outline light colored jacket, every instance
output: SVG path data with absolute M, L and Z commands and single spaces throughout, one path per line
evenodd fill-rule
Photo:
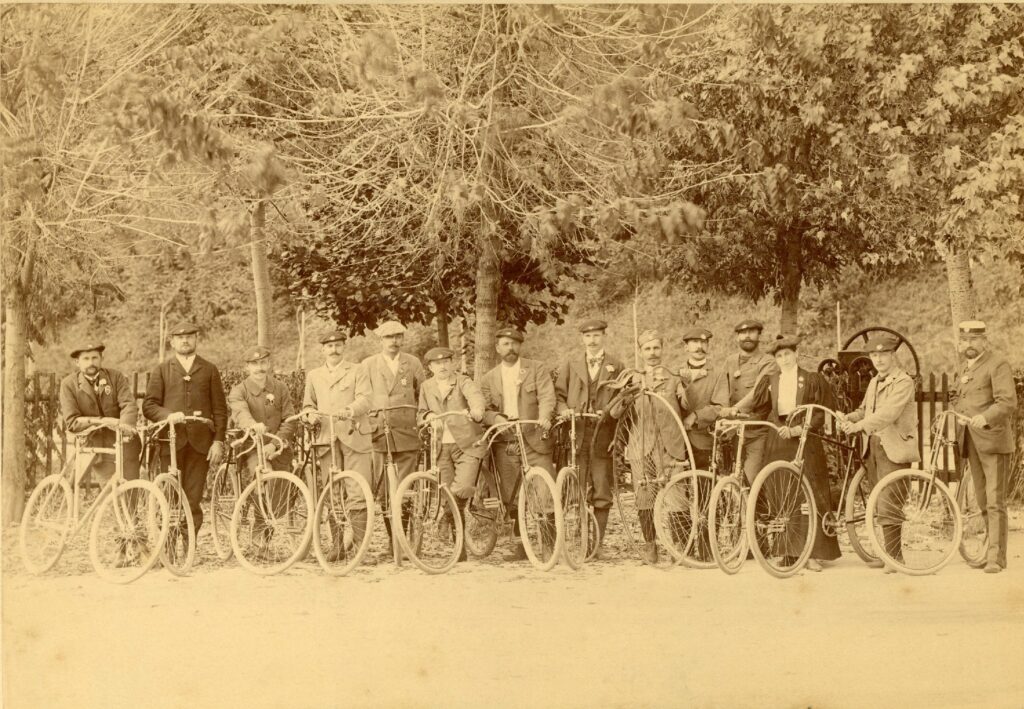
M 920 461 L 917 430 L 918 420 L 914 381 L 904 370 L 896 369 L 880 383 L 877 374 L 869 383 L 861 406 L 849 415 L 849 420 L 861 423 L 865 434 L 864 451 L 866 455 L 868 438 L 876 434 L 887 457 L 894 463 L 911 463 Z
M 483 415 L 486 405 L 484 397 L 476 383 L 466 375 L 456 374 L 455 383 L 445 396 L 441 396 L 438 381 L 433 377 L 425 381 L 420 390 L 419 417 L 423 420 L 429 413 L 439 414 L 452 411 L 469 410 L 472 414 Z M 469 418 L 458 416 L 446 417 L 445 422 L 460 449 L 481 459 L 486 451 L 481 441 L 484 431 L 481 425 Z
M 334 414 L 341 414 L 344 409 L 351 408 L 353 417 L 351 422 L 339 420 L 334 421 L 335 437 L 348 447 L 357 452 L 367 452 L 371 451 L 370 428 L 365 414 L 370 408 L 371 390 L 369 380 L 361 367 L 354 363 L 343 361 L 333 371 L 322 365 L 307 372 L 303 403 L 303 409 L 315 409 Z M 319 434 L 316 443 L 322 445 L 330 443 L 330 425 L 327 417 L 321 417 Z
M 400 351 L 397 374 L 393 374 L 384 359 L 383 354 L 377 354 L 364 359 L 361 365 L 369 381 L 371 390 L 371 409 L 385 408 L 389 406 L 410 405 L 415 408 L 394 410 L 386 413 L 392 436 L 392 450 L 396 452 L 416 451 L 421 447 L 416 418 L 420 387 L 427 377 L 424 368 L 418 357 Z M 374 450 L 382 453 L 387 449 L 383 432 L 383 414 L 371 420 L 372 437 Z

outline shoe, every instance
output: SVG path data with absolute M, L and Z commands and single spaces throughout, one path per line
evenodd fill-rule
M 808 560 L 805 566 L 806 569 L 813 572 L 820 572 L 823 570 L 823 566 L 821 564 L 818 560 L 812 558 Z
M 645 543 L 645 546 L 643 554 L 644 561 L 649 564 L 658 564 L 658 553 L 656 543 L 657 542 L 651 541 Z
M 879 559 L 873 559 L 867 562 L 866 563 L 866 567 L 874 569 L 885 568 L 884 562 Z
M 985 566 L 983 571 L 986 573 L 993 574 L 1001 572 L 1003 569 L 998 563 L 989 561 Z
M 520 543 L 509 553 L 504 556 L 504 561 L 513 562 L 523 561 L 528 559 L 524 546 Z
M 897 573 L 897 569 L 894 568 L 890 566 L 885 566 L 884 569 L 884 573 L 887 574 L 892 574 Z
M 438 539 L 447 541 L 454 539 L 453 526 L 453 518 L 446 513 L 442 517 L 439 521 L 437 531 Z

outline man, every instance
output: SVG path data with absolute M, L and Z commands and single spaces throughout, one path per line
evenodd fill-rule
M 385 416 L 390 426 L 392 458 L 398 467 L 398 481 L 415 471 L 418 462 L 420 443 L 416 420 L 420 386 L 426 377 L 422 363 L 413 355 L 400 351 L 404 340 L 405 327 L 397 321 L 387 321 L 376 330 L 382 346 L 382 352 L 364 359 L 361 366 L 370 386 L 370 409 L 376 409 L 404 405 L 414 407 L 410 409 L 398 409 L 380 414 L 372 422 L 375 471 L 383 471 L 386 462 L 387 444 L 383 423 Z
M 448 348 L 438 347 L 428 351 L 424 357 L 434 377 L 425 381 L 420 389 L 419 415 L 422 420 L 434 423 L 435 434 L 441 436 L 438 463 L 441 484 L 447 484 L 454 496 L 464 524 L 466 505 L 473 496 L 481 462 L 487 450 L 481 441 L 484 432 L 479 423 L 483 418 L 486 405 L 483 394 L 472 379 L 455 371 L 453 360 L 454 352 Z M 469 411 L 469 418 L 457 415 L 438 418 L 439 413 Z M 458 561 L 466 561 L 465 545 Z
M 847 434 L 864 433 L 862 454 L 867 474 L 872 486 L 890 472 L 909 467 L 912 463 L 920 461 L 917 436 L 917 412 L 914 380 L 898 364 L 895 353 L 900 343 L 899 339 L 886 332 L 868 339 L 866 348 L 877 373 L 869 382 L 863 401 L 857 409 L 846 416 L 840 426 Z M 878 507 L 886 554 L 894 558 L 902 560 L 901 522 L 892 501 L 880 499 Z M 868 565 L 878 569 L 885 565 L 879 560 L 875 560 Z M 886 567 L 886 574 L 895 571 Z
M 174 354 L 158 366 L 151 372 L 143 405 L 143 412 L 146 418 L 153 422 L 167 420 L 176 426 L 177 463 L 181 471 L 183 488 L 191 509 L 197 538 L 203 519 L 201 504 L 209 466 L 217 467 L 223 456 L 228 414 L 224 391 L 219 371 L 212 363 L 197 355 L 198 328 L 194 324 L 186 323 L 170 329 L 170 344 Z M 185 415 L 198 415 L 213 421 L 213 428 L 198 422 L 183 423 Z M 164 460 L 169 460 L 169 451 L 163 451 Z
M 953 409 L 971 419 L 967 426 L 957 425 L 958 445 L 962 461 L 969 463 L 977 500 L 988 528 L 985 573 L 997 573 L 1006 568 L 1008 527 L 1006 507 L 1007 483 L 1010 460 L 1015 448 L 1014 433 L 1010 418 L 1017 407 L 1017 396 L 1010 367 L 1005 359 L 990 350 L 986 335 L 986 324 L 981 321 L 964 321 L 959 324 L 958 352 L 967 360 L 959 367 Z
M 546 366 L 540 361 L 520 358 L 520 349 L 524 339 L 524 335 L 515 329 L 505 328 L 496 333 L 496 350 L 502 362 L 482 376 L 480 386 L 489 411 L 488 425 L 497 420 L 518 419 L 540 420 L 541 424 L 527 424 L 522 427 L 525 444 L 525 455 L 529 465 L 542 467 L 550 473 L 553 469 L 552 442 L 548 436 L 556 403 L 554 384 Z M 521 475 L 520 455 L 512 432 L 505 432 L 492 447 L 502 498 L 513 508 L 515 500 L 513 495 Z M 505 560 L 518 561 L 528 558 L 521 542 Z
M 291 472 L 291 466 L 296 425 L 294 421 L 288 422 L 283 421 L 296 413 L 291 393 L 283 382 L 271 376 L 270 349 L 259 346 L 249 352 L 245 357 L 247 377 L 232 388 L 227 399 L 236 426 L 244 430 L 252 430 L 258 434 L 271 433 L 282 439 L 281 445 L 269 440 L 265 440 L 264 453 L 269 470 Z M 271 481 L 269 494 L 274 515 L 284 513 L 281 507 L 287 490 L 286 486 Z M 242 460 L 247 472 L 247 479 L 242 482 L 243 489 L 250 482 L 259 462 L 256 450 L 244 454 Z M 266 536 L 270 528 L 264 526 L 260 532 Z M 262 510 L 256 509 L 257 516 L 262 518 Z
M 583 351 L 570 356 L 559 368 L 555 382 L 556 410 L 560 418 L 582 413 L 597 413 L 607 410 L 610 402 L 616 392 L 608 387 L 600 387 L 602 382 L 615 379 L 623 368 L 623 363 L 616 357 L 606 354 L 604 347 L 607 323 L 598 319 L 590 319 L 582 323 L 579 329 L 582 337 Z M 614 435 L 615 419 L 609 416 L 595 432 L 595 420 L 584 419 L 577 423 L 577 460 L 581 473 L 589 476 L 588 502 L 592 505 L 598 528 L 598 548 L 593 554 L 598 560 L 612 502 L 612 466 L 610 449 Z
M 707 357 L 708 348 L 712 333 L 704 328 L 691 328 L 682 335 L 687 354 L 687 362 L 678 372 L 683 386 L 682 407 L 687 413 L 683 422 L 692 448 L 697 470 L 710 470 L 714 425 L 720 411 L 729 402 L 728 378 L 721 372 L 710 366 Z
M 102 354 L 105 348 L 102 343 L 82 345 L 71 352 L 71 358 L 76 361 L 78 371 L 65 377 L 61 382 L 59 395 L 62 418 L 68 431 L 74 434 L 98 424 L 119 428 L 123 434 L 122 451 L 123 477 L 129 481 L 139 478 L 141 445 L 136 430 L 138 411 L 134 393 L 128 379 L 120 371 L 102 367 Z M 102 477 L 108 477 L 115 472 L 115 460 L 108 454 L 94 454 L 78 462 L 84 470 L 95 469 Z M 108 427 L 90 433 L 85 444 L 88 447 L 115 448 L 116 432 Z
M 736 416 L 737 412 L 748 408 L 755 384 L 763 377 L 780 373 L 774 357 L 758 351 L 764 324 L 757 320 L 747 318 L 736 325 L 735 330 L 739 351 L 727 357 L 724 366 L 729 395 L 728 406 L 721 409 L 718 414 L 724 418 Z M 765 454 L 766 443 L 769 439 L 769 429 L 762 427 L 751 427 L 744 433 L 743 471 L 749 485 L 761 469 Z
M 339 421 L 334 421 L 334 437 L 332 441 L 330 422 L 326 417 L 320 417 L 320 428 L 316 442 L 320 469 L 325 475 L 330 468 L 332 445 L 341 470 L 353 471 L 362 476 L 373 489 L 373 453 L 368 421 L 364 414 L 369 410 L 372 393 L 369 380 L 363 367 L 344 359 L 345 332 L 334 331 L 320 339 L 325 363 L 307 373 L 303 403 L 304 418 L 311 423 L 317 419 L 316 410 L 350 420 L 351 424 Z M 361 494 L 353 494 L 350 516 L 356 546 L 360 543 L 365 532 L 367 519 L 366 501 Z M 328 554 L 332 561 L 340 561 L 343 555 L 343 546 L 336 534 L 334 549 Z

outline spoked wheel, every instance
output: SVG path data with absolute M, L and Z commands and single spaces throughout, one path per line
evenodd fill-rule
M 586 561 L 592 561 L 596 555 L 601 542 L 600 537 L 600 530 L 594 509 L 588 506 L 587 509 L 587 546 Z
M 982 568 L 986 562 L 988 544 L 987 533 L 987 524 L 982 511 L 978 505 L 969 463 L 965 462 L 957 491 L 957 504 L 961 515 L 963 532 L 959 550 L 961 556 L 971 568 Z
M 194 521 L 187 498 L 176 476 L 170 473 L 162 473 L 155 478 L 154 482 L 167 501 L 169 514 L 167 539 L 161 549 L 160 558 L 163 565 L 175 575 L 182 576 L 188 574 L 194 563 L 196 548 Z
M 753 555 L 767 572 L 778 578 L 785 578 L 800 572 L 810 556 L 817 531 L 815 503 L 809 481 L 794 464 L 786 461 L 771 463 L 760 471 L 752 484 L 747 503 L 746 520 Z
M 499 524 L 498 519 L 500 512 L 498 506 L 490 507 L 477 503 L 474 499 L 467 504 L 464 534 L 464 542 L 468 554 L 476 558 L 484 558 L 490 555 L 495 548 L 498 537 Z
M 170 511 L 166 499 L 154 483 L 142 480 L 133 480 L 120 485 L 100 503 L 91 526 L 89 548 L 91 561 L 98 575 L 108 581 L 116 583 L 128 583 L 138 579 L 154 566 L 159 557 L 168 534 Z
M 210 494 L 210 513 L 213 543 L 217 557 L 222 561 L 230 559 L 233 554 L 230 529 L 231 521 L 239 496 L 240 486 L 240 481 L 237 463 L 230 465 L 226 461 L 217 470 L 213 478 Z
M 369 548 L 371 536 L 365 531 L 372 528 L 375 508 L 369 483 L 359 474 L 353 471 L 339 471 L 333 475 L 329 484 L 324 486 L 317 503 L 314 518 L 312 539 L 313 551 L 322 568 L 330 575 L 339 576 L 345 575 L 359 564 Z
M 667 407 L 659 398 L 640 395 L 623 411 L 618 420 L 612 444 L 613 492 L 615 504 L 629 551 L 637 558 L 654 567 L 669 568 L 676 563 L 676 559 L 666 546 L 668 537 L 658 534 L 655 525 L 655 506 L 658 495 L 665 484 L 674 474 L 689 471 L 686 463 L 670 454 L 662 435 L 664 421 L 655 416 L 656 407 L 664 407 L 667 413 Z
M 654 523 L 658 537 L 674 559 L 679 563 L 692 568 L 712 568 L 716 565 L 710 549 L 708 505 L 714 485 L 712 474 L 704 471 L 687 471 L 673 476 L 657 495 L 654 511 Z
M 565 562 L 573 569 L 579 569 L 586 560 L 588 551 L 588 542 L 590 534 L 592 515 L 589 511 L 577 471 L 574 467 L 566 466 L 559 471 L 556 483 L 560 495 L 565 531 L 562 551 Z M 596 520 L 593 528 L 596 532 Z
M 866 563 L 877 560 L 870 539 L 867 522 L 867 505 L 871 490 L 871 485 L 865 468 L 861 467 L 852 479 L 846 495 L 844 518 L 847 534 L 852 548 L 859 558 Z
M 72 519 L 72 493 L 70 485 L 61 473 L 46 476 L 34 489 L 25 508 L 19 531 L 19 542 L 22 559 L 26 569 L 32 574 L 41 574 L 52 568 L 59 560 L 71 531 Z
M 532 466 L 525 473 L 519 496 L 518 511 L 521 538 L 528 558 L 535 567 L 542 571 L 548 571 L 556 564 L 560 555 L 564 532 L 564 523 L 560 498 L 554 481 L 546 470 L 537 466 Z
M 428 573 L 435 574 L 444 573 L 452 568 L 462 554 L 464 539 L 463 523 L 456 499 L 447 486 L 439 483 L 437 471 L 421 471 L 408 476 L 398 485 L 395 498 L 402 501 L 402 507 L 408 510 L 408 519 L 403 527 L 401 518 L 392 519 L 392 529 L 402 529 L 397 538 L 405 554 L 418 568 Z M 393 506 L 394 511 L 400 506 Z
M 958 552 L 962 537 L 962 521 L 954 499 L 947 487 L 930 472 L 910 469 L 893 471 L 884 477 L 873 490 L 868 502 L 867 519 L 871 540 L 878 557 L 887 565 L 909 575 L 924 575 L 934 573 L 943 567 Z
M 295 476 L 287 472 L 273 471 L 257 476 L 242 492 L 231 519 L 231 542 L 235 557 L 243 567 L 257 574 L 272 575 L 285 570 L 306 554 L 311 539 L 313 505 L 308 488 Z
M 740 482 L 731 475 L 722 478 L 717 482 L 712 492 L 709 507 L 709 523 L 712 555 L 719 568 L 730 575 L 737 573 L 745 561 L 748 548 L 748 537 L 745 526 L 747 495 Z

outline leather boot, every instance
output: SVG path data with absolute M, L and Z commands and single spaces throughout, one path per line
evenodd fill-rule
M 467 511 L 466 508 L 469 501 L 467 498 L 456 497 L 456 501 L 460 517 L 462 522 L 462 526 L 464 534 L 463 539 L 463 544 L 458 558 L 458 562 L 465 562 L 468 558 L 467 550 L 465 541 L 466 529 L 467 529 L 466 520 Z
M 593 560 L 601 560 L 602 556 L 602 546 L 610 510 L 607 508 L 594 508 L 594 513 L 597 524 L 597 547 L 593 552 Z M 589 534 L 588 536 L 588 544 L 589 542 Z

